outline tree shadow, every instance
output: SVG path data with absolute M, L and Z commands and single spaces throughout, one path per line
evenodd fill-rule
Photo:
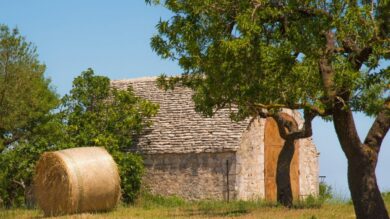
M 281 151 L 278 157 L 277 166 L 276 176 L 277 194 L 277 201 L 281 204 L 287 207 L 292 207 L 293 199 L 291 184 L 291 180 L 290 171 L 291 164 L 295 150 L 295 145 L 293 139 L 286 139 Z

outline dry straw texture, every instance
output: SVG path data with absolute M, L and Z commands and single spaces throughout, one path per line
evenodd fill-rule
M 47 152 L 42 155 L 39 160 L 36 167 L 35 186 L 35 194 L 38 204 L 47 216 L 85 212 L 106 211 L 114 208 L 118 202 L 120 197 L 120 180 L 117 167 L 111 155 L 104 149 L 100 147 L 82 147 L 52 152 Z

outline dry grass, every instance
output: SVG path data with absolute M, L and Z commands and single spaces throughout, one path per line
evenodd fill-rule
M 219 211 L 213 212 L 205 212 L 201 210 L 177 207 L 179 208 L 159 208 L 147 209 L 139 207 L 119 207 L 115 210 L 111 212 L 90 214 L 82 214 L 58 217 L 60 219 L 70 218 L 79 219 L 87 219 L 91 218 L 95 219 L 112 218 L 254 218 L 270 218 L 274 219 L 279 218 L 339 218 L 354 218 L 354 215 L 352 205 L 344 204 L 327 204 L 319 209 L 288 209 L 280 207 L 263 207 L 246 212 Z M 29 218 L 43 218 L 43 213 L 37 210 L 26 210 L 18 209 L 16 210 L 12 210 L 0 211 L 0 218 L 16 218 L 20 219 Z
M 300 208 L 289 209 L 279 206 L 272 205 L 262 202 L 245 202 L 241 201 L 228 203 L 222 202 L 202 202 L 188 203 L 176 198 L 160 198 L 162 197 L 153 198 L 149 198 L 139 201 L 134 206 L 119 206 L 113 211 L 100 213 L 80 214 L 58 217 L 55 218 L 64 219 L 71 218 L 78 219 L 129 218 L 154 218 L 158 219 L 169 218 L 250 218 L 265 218 L 275 219 L 284 218 L 288 219 L 341 218 L 355 218 L 354 214 L 353 207 L 350 203 L 327 203 L 319 208 Z M 0 218 L 16 218 L 20 219 L 29 218 L 43 218 L 43 213 L 37 210 L 13 209 L 15 210 L 0 210 Z M 387 208 L 390 209 L 390 194 L 385 199 L 387 204 Z

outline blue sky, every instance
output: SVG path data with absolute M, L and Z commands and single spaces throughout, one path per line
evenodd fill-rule
M 52 84 L 61 96 L 70 90 L 73 78 L 89 67 L 93 68 L 96 73 L 107 76 L 113 79 L 119 79 L 158 75 L 162 73 L 177 74 L 181 72 L 176 63 L 166 60 L 161 60 L 151 49 L 149 45 L 150 39 L 155 32 L 155 26 L 159 19 L 169 17 L 170 13 L 164 8 L 146 5 L 143 0 L 115 0 L 111 1 L 89 0 L 78 1 L 74 0 L 41 0 L 37 1 L 17 0 L 0 0 L 0 23 L 13 27 L 18 27 L 20 31 L 26 38 L 37 46 L 40 60 L 47 65 L 46 75 L 52 79 Z M 348 197 L 346 170 L 347 162 L 338 142 L 332 123 L 327 123 L 319 119 L 314 119 L 314 133 L 313 137 L 320 153 L 320 175 L 326 175 L 326 181 L 333 186 L 336 193 L 341 196 Z M 388 134 L 383 143 L 377 170 L 378 182 L 382 190 L 390 191 L 390 175 L 386 169 L 390 167 L 390 138 Z M 359 133 L 363 140 L 374 119 L 356 113 L 355 117 Z

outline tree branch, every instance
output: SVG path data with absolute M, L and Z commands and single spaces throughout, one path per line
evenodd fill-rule
M 26 188 L 25 184 L 23 180 L 18 181 L 14 179 L 13 178 L 12 182 L 20 186 L 24 189 Z
M 12 138 L 8 139 L 4 139 L 3 143 L 5 147 L 6 147 L 11 144 L 19 140 L 22 136 L 20 133 L 18 134 L 14 134 L 13 133 Z
M 295 110 L 300 109 L 309 109 L 314 113 L 320 116 L 328 116 L 332 114 L 331 110 L 327 109 L 320 109 L 319 107 L 308 104 L 289 104 L 291 105 L 283 104 L 271 104 L 267 105 L 267 104 L 256 103 L 254 104 L 248 104 L 253 108 L 260 112 L 260 111 L 264 109 L 267 110 L 275 109 L 286 108 Z
M 361 153 L 361 141 L 358 134 L 351 109 L 346 106 L 342 98 L 336 98 L 333 111 L 333 117 L 335 129 L 339 140 L 343 150 L 347 157 L 352 158 L 357 153 Z
M 381 144 L 388 131 L 390 127 L 390 98 L 388 98 L 385 103 L 383 110 L 381 110 L 371 127 L 365 139 L 364 144 L 369 146 L 370 148 L 376 150 L 374 151 L 379 152 Z
M 320 57 L 319 62 L 319 66 L 320 72 L 322 79 L 323 84 L 327 98 L 328 99 L 324 102 L 326 103 L 330 101 L 332 103 L 334 100 L 336 94 L 334 88 L 334 73 L 330 60 L 335 50 L 335 37 L 333 32 L 329 30 L 325 35 L 326 40 L 326 44 L 324 54 Z
M 292 133 L 290 134 L 293 139 L 297 139 L 311 137 L 312 135 L 312 120 L 315 118 L 316 114 L 310 111 L 306 110 L 304 112 L 304 125 L 302 129 L 294 133 Z
M 343 48 L 345 52 L 349 53 L 348 59 L 354 66 L 355 70 L 359 70 L 365 61 L 367 61 L 370 55 L 372 54 L 373 50 L 372 46 L 368 46 L 364 48 L 360 48 L 349 38 L 347 38 L 342 41 Z M 379 40 L 372 39 L 371 41 L 370 39 L 370 43 L 372 43 Z
M 309 110 L 305 110 L 304 115 L 304 124 L 303 128 L 299 129 L 297 122 L 290 116 L 287 114 L 282 112 L 274 113 L 270 113 L 266 110 L 262 110 L 259 114 L 260 117 L 265 118 L 270 117 L 274 118 L 278 125 L 279 132 L 282 138 L 286 140 L 287 139 L 292 139 L 292 140 L 310 137 L 312 136 L 312 121 L 315 117 L 317 115 L 316 113 Z

